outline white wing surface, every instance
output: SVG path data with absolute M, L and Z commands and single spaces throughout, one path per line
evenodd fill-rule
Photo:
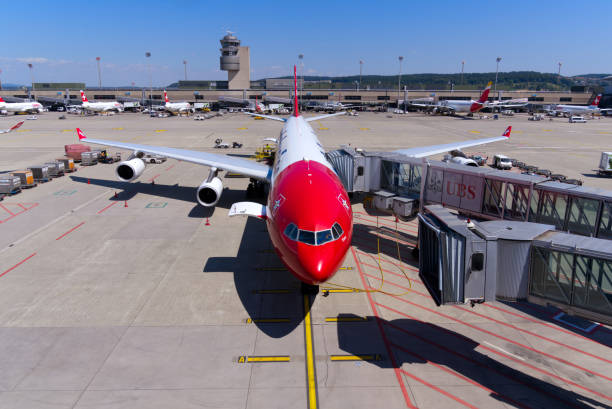
M 505 140 L 509 139 L 511 131 L 511 127 L 510 125 L 501 136 L 497 137 L 488 138 L 472 140 L 460 142 L 456 142 L 445 144 L 411 148 L 393 151 L 412 157 L 423 157 L 437 154 L 447 152 L 458 149 Z
M 93 144 L 113 147 L 153 154 L 206 166 L 215 167 L 219 169 L 237 173 L 260 180 L 268 180 L 271 173 L 271 168 L 266 165 L 245 159 L 212 153 L 173 148 L 152 146 L 120 142 L 106 140 L 87 138 L 79 128 L 77 129 L 80 141 Z

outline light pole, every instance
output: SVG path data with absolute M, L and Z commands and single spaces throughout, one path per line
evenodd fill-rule
M 397 103 L 397 107 L 399 110 L 399 104 L 401 85 L 401 78 L 402 66 L 402 62 L 404 58 L 403 56 L 399 56 L 398 58 L 399 62 L 399 66 L 398 85 Z
M 0 80 L 0 90 L 2 90 L 2 86 L 1 77 Z M 2 72 L 2 71 L 0 68 L 0 76 Z
M 362 89 L 361 88 L 362 80 L 362 72 L 363 64 L 364 64 L 363 60 L 361 60 L 359 61 L 360 67 L 360 72 L 359 81 L 359 85 L 358 90 Z
M 183 60 L 184 67 L 184 71 L 185 81 L 187 81 L 187 60 Z
M 496 74 L 495 79 L 494 94 L 498 93 L 497 92 L 497 82 L 498 78 L 499 64 L 502 59 L 501 57 L 497 57 L 496 60 L 497 65 L 496 66 Z
M 99 88 L 102 88 L 101 81 L 101 74 L 100 61 L 100 57 L 96 57 L 97 65 L 98 76 Z
M 299 54 L 298 57 L 300 63 L 301 77 L 300 95 L 299 104 L 297 105 L 301 105 L 302 103 L 303 96 L 304 76 L 304 68 L 303 59 L 304 55 L 303 54 Z
M 461 86 L 463 86 L 464 82 L 463 83 L 464 75 L 464 69 L 465 61 L 462 61 L 461 64 Z
M 33 94 L 34 92 L 34 86 L 33 69 L 33 65 L 30 63 L 26 64 L 28 65 L 30 71 L 31 81 L 31 90 Z
M 145 56 L 147 59 L 147 67 L 149 72 L 150 86 L 150 99 L 149 97 L 150 102 L 150 106 L 152 106 L 152 76 L 150 64 L 150 61 L 151 53 L 146 51 Z

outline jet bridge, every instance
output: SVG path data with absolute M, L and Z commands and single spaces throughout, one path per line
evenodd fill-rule
M 403 219 L 414 218 L 423 207 L 430 204 L 439 204 L 479 220 L 506 220 L 550 224 L 559 230 L 581 235 L 612 240 L 612 192 L 599 189 L 553 181 L 544 176 L 522 174 L 482 167 L 473 167 L 421 158 L 415 158 L 392 152 L 369 152 L 347 147 L 326 154 L 349 193 L 363 195 L 369 203 L 368 207 L 394 214 Z

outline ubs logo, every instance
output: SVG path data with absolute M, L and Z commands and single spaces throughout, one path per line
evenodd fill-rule
M 472 200 L 476 198 L 475 186 L 449 181 L 448 181 L 446 185 L 446 193 L 449 195 L 453 195 L 462 198 L 467 198 L 468 200 Z

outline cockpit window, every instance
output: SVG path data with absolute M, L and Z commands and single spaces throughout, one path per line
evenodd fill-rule
M 292 223 L 290 223 L 286 228 L 284 232 L 285 235 L 292 240 L 297 240 L 298 233 L 298 229 L 296 225 Z
M 311 231 L 301 230 L 299 230 L 299 232 L 298 241 L 311 245 L 316 245 L 315 238 L 315 233 Z
M 316 234 L 317 245 L 320 245 L 328 242 L 333 240 L 333 238 L 331 230 L 324 230 L 322 231 L 318 231 Z
M 343 231 L 339 223 L 334 223 L 334 225 L 332 227 L 333 238 L 336 239 L 338 239 L 343 233 Z

